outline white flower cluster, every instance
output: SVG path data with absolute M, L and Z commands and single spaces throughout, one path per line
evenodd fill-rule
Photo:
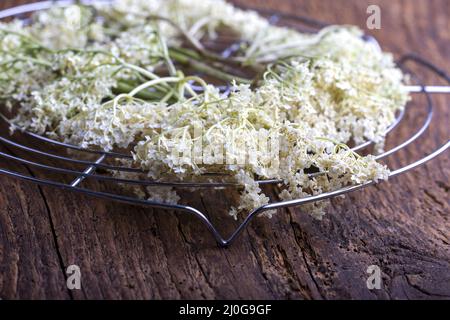
M 237 180 L 246 187 L 238 209 L 250 209 L 269 202 L 255 182 L 255 177 L 283 179 L 288 187 L 282 194 L 283 198 L 300 197 L 332 190 L 350 184 L 387 178 L 387 169 L 374 161 L 372 157 L 360 157 L 340 143 L 352 140 L 358 143 L 370 139 L 380 142 L 387 127 L 393 121 L 395 111 L 402 107 L 406 101 L 406 96 L 400 86 L 401 75 L 390 63 L 382 68 L 391 68 L 393 74 L 388 77 L 373 71 L 370 66 L 346 67 L 356 61 L 340 54 L 336 56 L 292 59 L 270 69 L 257 89 L 251 90 L 248 85 L 236 86 L 227 99 L 221 99 L 220 95 L 212 90 L 208 94 L 208 100 L 173 104 L 167 110 L 160 128 L 172 128 L 169 139 L 167 132 L 149 136 L 135 147 L 135 158 L 145 170 L 153 171 L 157 163 L 163 163 L 172 170 L 181 174 L 223 170 L 236 173 Z M 266 130 L 271 134 L 276 133 L 280 140 L 278 166 L 265 166 L 258 162 L 249 161 L 244 164 L 225 164 L 219 167 L 213 163 L 208 167 L 207 160 L 200 169 L 192 157 L 185 157 L 181 163 L 173 162 L 173 154 L 184 154 L 194 146 L 194 131 L 200 127 L 204 133 L 202 145 L 211 146 L 222 144 L 222 136 L 232 137 L 229 133 L 235 131 L 238 139 L 251 134 L 252 130 Z M 341 37 L 345 30 L 332 31 L 329 37 Z M 311 178 L 308 174 L 312 169 L 323 174 Z M 158 177 L 158 172 L 153 172 L 151 176 Z M 258 148 L 252 147 L 253 152 L 258 152 Z M 379 55 L 381 63 L 385 57 Z M 161 147 L 162 140 L 167 147 Z M 360 50 L 365 50 L 362 43 Z M 218 132 L 227 134 L 214 135 Z M 175 143 L 168 144 L 168 140 Z
M 240 39 L 246 42 L 243 46 L 245 53 L 242 61 L 248 63 L 258 61 L 262 62 L 292 55 L 299 48 L 318 41 L 320 34 L 316 35 L 303 34 L 290 29 L 271 25 L 268 20 L 262 17 L 254 11 L 239 9 L 224 0 L 204 0 L 200 1 L 182 0 L 119 0 L 114 2 L 112 11 L 110 5 L 100 4 L 96 5 L 98 9 L 114 19 L 130 26 L 142 25 L 148 22 L 150 17 L 155 15 L 166 18 L 172 21 L 193 38 L 200 39 L 206 34 L 213 38 L 217 35 L 217 30 L 221 27 L 226 27 L 239 34 Z M 161 21 L 159 27 L 161 32 L 169 38 L 177 33 L 173 26 Z
M 19 105 L 15 123 L 24 128 L 86 147 L 98 147 L 108 151 L 117 148 L 129 149 L 134 155 L 133 165 L 141 167 L 152 179 L 165 180 L 171 179 L 205 181 L 205 174 L 213 172 L 232 177 L 243 187 L 240 203 L 230 211 L 231 216 L 270 202 L 258 184 L 257 179 L 279 179 L 285 182 L 279 197 L 285 200 L 313 195 L 372 180 L 387 179 L 388 169 L 375 161 L 372 156 L 359 156 L 344 144 L 370 140 L 382 145 L 387 127 L 393 122 L 395 113 L 403 108 L 408 98 L 403 86 L 403 74 L 396 68 L 390 55 L 378 51 L 362 40 L 360 31 L 349 27 L 328 27 L 313 35 L 306 35 L 287 28 L 275 27 L 254 12 L 240 10 L 221 0 L 192 1 L 186 0 L 118 0 L 112 5 L 98 5 L 94 8 L 73 6 L 63 9 L 54 9 L 36 14 L 30 26 L 16 22 L 0 25 L 0 81 L 1 99 L 10 106 Z M 194 75 L 190 75 L 172 60 L 185 52 L 183 36 L 192 42 L 200 43 L 204 37 L 213 38 L 224 28 L 231 29 L 244 43 L 232 62 L 265 67 L 263 77 L 253 80 L 254 86 L 233 81 L 231 93 L 224 95 L 217 87 Z M 258 146 L 254 135 L 256 131 L 277 140 L 277 158 Z M 150 187 L 151 200 L 174 202 L 179 198 L 173 190 Z M 194 151 L 199 142 L 205 150 L 218 150 L 230 156 L 219 164 L 212 153 L 204 152 L 199 162 Z M 318 219 L 322 216 L 324 203 L 309 205 L 310 212 Z M 244 162 L 235 161 L 238 156 L 236 151 L 244 148 L 251 151 Z M 187 51 L 184 62 L 202 53 Z M 191 85 L 193 81 L 203 87 L 203 91 L 195 91 Z

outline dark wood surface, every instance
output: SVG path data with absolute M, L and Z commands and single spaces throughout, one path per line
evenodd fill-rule
M 230 298 L 321 299 L 363 298 L 372 299 L 450 298 L 449 153 L 414 171 L 377 186 L 334 200 L 322 222 L 316 221 L 300 209 L 281 210 L 272 220 L 260 218 L 254 220 L 250 226 L 229 249 L 219 249 L 205 228 L 193 216 L 114 203 L 0 176 L 0 299 L 32 298 L 37 299 L 93 299 Z M 369 4 L 379 4 L 382 11 L 382 30 L 367 31 L 377 37 L 385 50 L 392 51 L 397 57 L 403 53 L 414 52 L 449 70 L 450 46 L 449 2 L 445 0 L 424 0 L 406 1 L 392 0 L 354 1 L 334 0 L 318 1 L 296 0 L 242 1 L 238 3 L 305 15 L 335 23 L 355 24 L 365 29 L 366 9 Z M 388 165 L 394 167 L 418 158 L 449 138 L 449 98 L 435 97 L 436 116 L 428 133 L 414 145 L 398 154 Z M 229 197 L 218 191 L 213 195 L 188 195 L 190 202 L 214 217 L 226 235 L 237 226 L 220 207 L 229 205 Z M 409 116 L 389 140 L 388 147 L 404 139 L 422 119 L 421 104 L 413 104 L 418 115 Z M 73 263 L 81 267 L 82 289 L 70 291 L 66 288 L 65 269 Z M 382 269 L 382 289 L 367 290 L 367 267 L 373 264 Z M 1 167 L 42 177 L 44 173 L 1 159 Z M 2 0 L 0 8 L 6 8 L 26 1 Z M 438 83 L 434 77 L 426 75 L 427 83 Z M 88 181 L 89 187 L 110 188 L 101 184 L 95 186 Z

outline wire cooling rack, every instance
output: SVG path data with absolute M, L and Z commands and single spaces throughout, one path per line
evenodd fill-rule
M 194 207 L 183 205 L 177 205 L 140 199 L 129 195 L 98 191 L 82 185 L 85 179 L 104 181 L 111 184 L 150 186 L 161 186 L 183 188 L 208 188 L 237 186 L 229 182 L 161 182 L 148 180 L 115 178 L 114 176 L 98 174 L 101 169 L 122 172 L 141 172 L 139 169 L 125 166 L 112 165 L 110 160 L 132 160 L 131 155 L 115 152 L 107 152 L 82 148 L 45 137 L 18 128 L 17 132 L 21 137 L 15 138 L 7 134 L 0 135 L 0 142 L 7 152 L 0 152 L 1 163 L 16 162 L 29 168 L 33 167 L 46 172 L 46 178 L 39 178 L 32 175 L 18 172 L 0 168 L 0 173 L 12 177 L 40 184 L 77 192 L 97 197 L 131 204 L 163 209 L 182 211 L 196 216 L 210 231 L 219 245 L 224 246 L 230 245 L 250 222 L 255 217 L 268 210 L 297 206 L 331 198 L 364 188 L 374 184 L 372 181 L 346 187 L 330 192 L 288 201 L 273 202 L 254 209 L 247 215 L 233 233 L 227 237 L 223 237 L 216 227 L 204 213 Z M 383 153 L 376 156 L 376 160 L 381 160 L 393 155 L 414 142 L 425 132 L 430 125 L 433 115 L 433 103 L 430 94 L 450 94 L 450 77 L 446 73 L 429 62 L 415 55 L 408 54 L 403 56 L 398 62 L 399 67 L 404 67 L 405 63 L 410 62 L 430 71 L 446 81 L 449 85 L 445 86 L 436 86 L 420 85 L 409 86 L 408 90 L 416 96 L 424 94 L 426 103 L 420 107 L 425 109 L 426 116 L 419 127 L 413 128 L 409 138 L 399 143 Z M 47 9 L 53 6 L 67 6 L 74 1 L 46 1 L 16 7 L 0 11 L 0 19 L 15 17 L 20 17 L 31 12 Z M 450 146 L 449 139 L 444 144 L 422 158 L 391 171 L 389 178 L 397 176 L 420 166 L 445 152 Z M 269 15 L 272 22 L 292 20 L 303 25 L 303 31 L 313 30 L 326 25 L 313 19 L 270 12 L 261 12 Z M 386 134 L 391 133 L 403 119 L 405 114 L 411 108 L 407 106 L 397 117 L 387 130 Z M 45 164 L 45 161 L 37 160 L 44 158 L 64 163 L 65 167 Z M 55 174 L 72 176 L 72 180 L 68 183 L 55 179 Z M 351 149 L 355 151 L 361 150 L 371 145 L 372 141 L 367 141 Z M 275 184 L 283 182 L 279 180 L 260 180 L 259 184 Z M 0 113 L 0 118 L 8 127 L 12 125 L 5 114 Z M 96 157 L 93 160 L 79 159 L 78 154 L 85 154 Z M 67 165 L 83 166 L 81 170 L 66 169 Z M 378 43 L 372 37 L 365 38 L 378 48 Z M 11 149 L 18 149 L 23 156 L 19 156 Z M 53 151 L 46 151 L 44 146 L 51 146 Z M 94 1 L 81 1 L 88 4 Z M 25 139 L 26 143 L 18 142 Z M 97 2 L 110 2 L 105 0 Z

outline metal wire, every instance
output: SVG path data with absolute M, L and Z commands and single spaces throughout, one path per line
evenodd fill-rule
M 97 159 L 93 161 L 83 160 L 48 152 L 42 150 L 33 143 L 34 148 L 15 141 L 10 137 L 0 136 L 0 141 L 3 145 L 19 149 L 31 156 L 37 155 L 67 163 L 86 166 L 84 170 L 80 171 L 53 166 L 14 155 L 10 152 L 0 152 L 0 158 L 37 168 L 50 172 L 74 176 L 73 180 L 69 183 L 60 182 L 50 179 L 44 179 L 1 168 L 0 173 L 12 177 L 40 184 L 77 192 L 100 198 L 108 199 L 131 204 L 171 210 L 176 210 L 192 214 L 202 221 L 212 234 L 219 245 L 224 246 L 231 244 L 254 217 L 268 210 L 291 207 L 331 198 L 361 189 L 373 184 L 373 181 L 346 187 L 333 191 L 288 201 L 273 202 L 255 209 L 250 212 L 234 232 L 227 238 L 223 237 L 205 214 L 192 206 L 178 205 L 140 199 L 134 197 L 106 192 L 102 192 L 79 186 L 85 179 L 93 179 L 115 184 L 124 184 L 148 186 L 212 188 L 219 187 L 235 187 L 237 183 L 220 181 L 212 182 L 159 181 L 133 179 L 124 179 L 98 174 L 97 169 L 103 169 L 122 172 L 142 173 L 141 169 L 122 166 L 111 165 L 104 163 L 109 159 L 115 160 L 132 159 L 131 155 L 122 153 L 88 149 L 55 140 L 18 128 L 17 132 L 23 136 L 44 144 L 50 145 L 63 151 L 72 150 L 91 155 L 97 155 Z M 388 157 L 409 145 L 421 136 L 430 125 L 433 115 L 433 103 L 430 95 L 439 93 L 444 94 L 450 93 L 450 78 L 445 72 L 422 58 L 415 55 L 404 55 L 398 63 L 400 67 L 407 62 L 413 62 L 422 67 L 430 70 L 449 83 L 449 86 L 433 86 L 417 85 L 406 88 L 412 93 L 425 95 L 426 101 L 426 116 L 422 124 L 408 139 L 376 157 L 377 161 Z M 21 6 L 5 10 L 0 12 L 0 19 L 50 8 L 56 4 L 52 1 L 46 1 Z M 390 177 L 394 177 L 422 165 L 448 150 L 450 143 L 448 139 L 443 145 L 421 159 L 390 172 Z M 294 16 L 288 16 L 289 20 L 295 20 L 314 28 L 324 24 L 311 19 Z M 385 133 L 387 135 L 394 130 L 404 117 L 409 107 L 398 114 L 395 120 L 389 127 Z M 274 179 L 257 181 L 261 184 L 278 184 L 284 181 Z M 357 151 L 372 144 L 372 141 L 367 141 L 351 149 Z M 14 126 L 5 115 L 0 114 L 0 118 L 9 126 Z M 74 3 L 74 1 L 57 1 L 56 5 L 63 6 Z M 272 15 L 271 21 L 279 20 L 283 15 Z M 378 46 L 375 39 L 366 39 Z M 100 1 L 81 1 L 87 4 Z

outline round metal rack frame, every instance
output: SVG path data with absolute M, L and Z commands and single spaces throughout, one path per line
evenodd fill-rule
M 364 188 L 373 184 L 373 181 L 345 187 L 338 190 L 288 201 L 273 202 L 254 209 L 243 220 L 233 233 L 227 237 L 223 237 L 208 217 L 204 213 L 193 207 L 184 205 L 177 205 L 145 200 L 126 195 L 98 191 L 80 186 L 85 179 L 93 179 L 115 184 L 126 184 L 130 185 L 201 188 L 222 187 L 228 186 L 233 183 L 223 182 L 161 182 L 148 180 L 130 179 L 123 179 L 97 174 L 98 169 L 129 172 L 142 172 L 138 169 L 124 166 L 109 165 L 105 163 L 107 159 L 132 159 L 131 155 L 114 152 L 108 152 L 86 149 L 51 139 L 34 133 L 18 129 L 20 135 L 26 136 L 33 145 L 20 143 L 6 135 L 0 135 L 0 142 L 8 152 L 0 152 L 0 158 L 45 171 L 74 176 L 73 180 L 69 183 L 60 182 L 50 178 L 46 179 L 9 170 L 0 168 L 0 173 L 5 175 L 39 184 L 77 192 L 101 198 L 132 204 L 170 210 L 176 210 L 192 214 L 202 221 L 212 234 L 220 246 L 228 246 L 233 242 L 253 218 L 268 210 L 297 206 L 331 198 Z M 411 62 L 431 71 L 446 81 L 449 85 L 445 86 L 436 86 L 420 85 L 408 86 L 408 90 L 414 95 L 423 94 L 426 99 L 426 115 L 420 127 L 414 129 L 409 138 L 397 144 L 390 149 L 376 156 L 376 160 L 381 160 L 394 154 L 417 140 L 429 128 L 433 115 L 433 102 L 430 94 L 450 94 L 450 77 L 445 72 L 419 56 L 409 54 L 403 56 L 397 63 L 402 68 L 406 62 Z M 54 6 L 66 6 L 74 3 L 74 1 L 43 1 L 0 11 L 0 19 L 17 17 L 40 10 L 44 10 Z M 418 160 L 391 171 L 388 178 L 392 178 L 420 166 L 442 154 L 450 147 L 450 140 L 448 140 L 435 150 Z M 85 169 L 81 171 L 52 166 L 24 157 L 17 156 L 14 152 L 10 152 L 10 148 L 17 148 L 31 157 L 39 156 L 72 164 L 84 165 Z M 327 24 L 309 18 L 270 12 L 261 12 L 271 16 L 270 21 L 291 20 L 304 25 L 308 29 L 322 27 Z M 392 132 L 401 121 L 409 108 L 407 106 L 398 116 L 387 130 L 386 134 Z M 97 155 L 96 160 L 91 161 L 78 159 L 72 156 L 75 152 Z M 39 143 L 51 145 L 60 149 L 61 153 L 43 151 Z M 372 141 L 368 141 L 351 149 L 357 151 L 371 145 Z M 283 182 L 278 180 L 260 180 L 259 184 L 274 184 Z M 80 1 L 85 4 L 92 4 L 92 2 L 111 2 L 106 0 Z M 9 120 L 4 114 L 0 114 L 1 120 L 12 126 Z M 371 41 L 375 46 L 379 47 L 375 39 L 366 36 L 366 41 Z M 68 155 L 67 149 L 73 150 Z

